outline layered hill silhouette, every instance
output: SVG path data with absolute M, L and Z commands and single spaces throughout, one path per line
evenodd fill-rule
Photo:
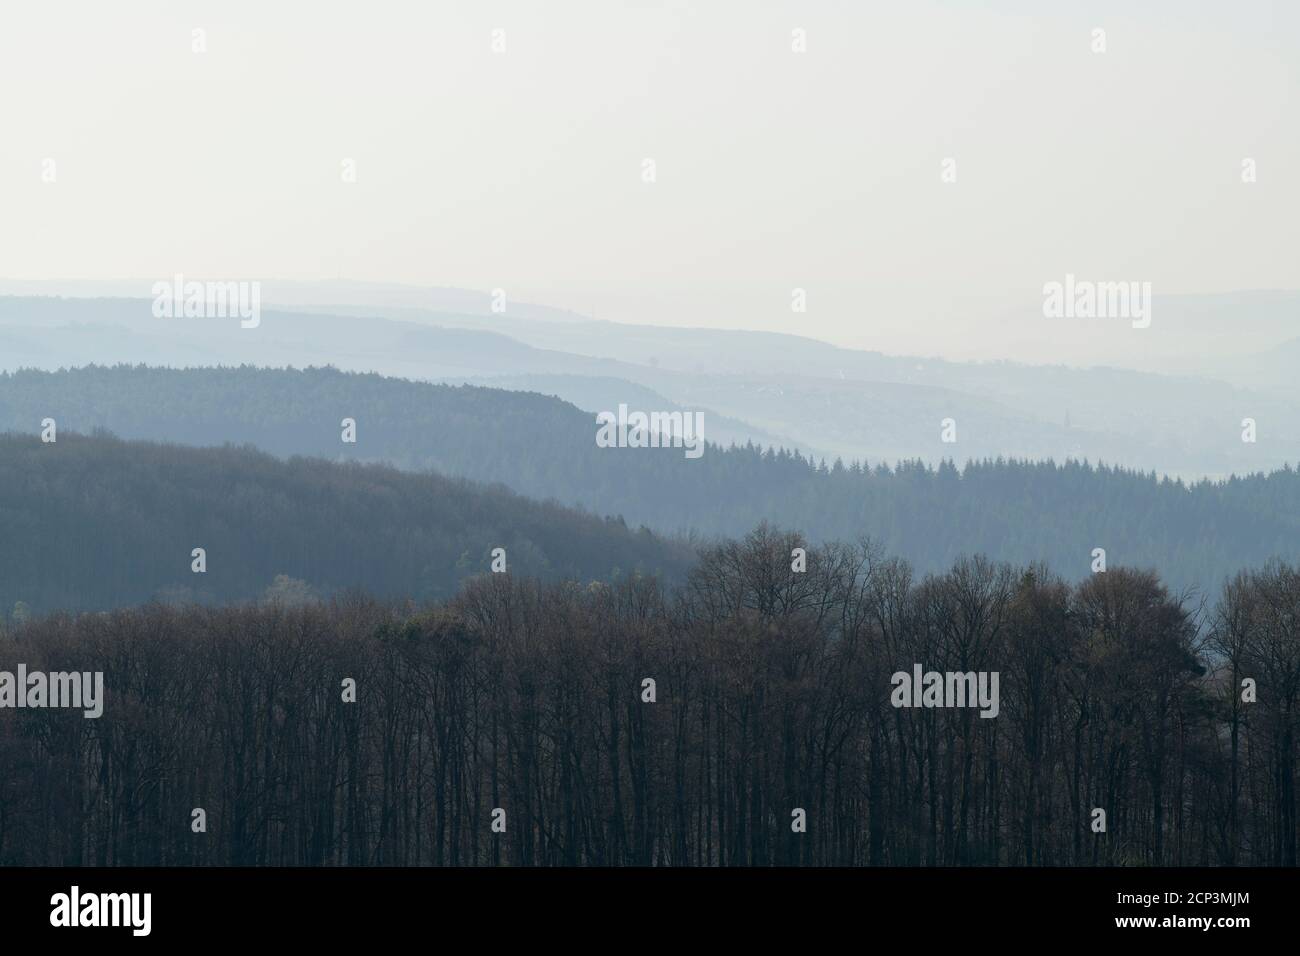
M 988 460 L 942 465 L 821 462 L 784 449 L 710 446 L 701 459 L 687 459 L 679 448 L 597 448 L 594 416 L 554 397 L 479 387 L 438 385 L 328 369 L 168 369 L 137 367 L 91 367 L 53 373 L 26 371 L 0 376 L 0 429 L 35 436 L 47 416 L 69 431 L 109 430 L 121 437 L 198 445 L 249 444 L 280 457 L 304 455 L 340 462 L 369 462 L 507 486 L 518 494 L 593 511 L 598 527 L 643 525 L 666 535 L 739 535 L 763 520 L 800 528 L 813 541 L 869 536 L 924 571 L 942 569 L 962 554 L 980 553 L 1019 563 L 1042 561 L 1071 580 L 1090 574 L 1093 549 L 1105 548 L 1109 562 L 1156 569 L 1174 586 L 1212 590 L 1241 567 L 1300 556 L 1300 476 L 1292 467 L 1219 482 L 1182 483 L 1148 474 L 1072 461 L 1059 463 Z M 419 479 L 381 470 L 386 483 L 413 495 L 425 495 Z M 606 564 L 627 568 L 648 556 L 616 549 Z M 267 566 L 240 584 L 246 590 L 289 568 Z M 357 443 L 342 443 L 340 424 L 345 417 L 357 421 Z M 599 572 L 598 563 L 567 565 L 547 552 L 551 566 Z M 486 542 L 467 538 L 452 562 L 468 547 L 477 562 Z M 515 520 L 502 514 L 493 525 L 503 536 Z M 492 499 L 526 511 L 528 504 L 505 496 Z M 129 501 L 153 491 L 144 486 L 126 490 Z M 122 465 L 131 457 L 121 450 L 108 456 Z
M 530 381 L 580 407 L 601 393 L 662 396 L 662 406 L 703 410 L 716 425 L 715 438 L 782 446 L 818 456 L 936 463 L 957 452 L 963 459 L 1008 456 L 1032 460 L 1086 458 L 1187 477 L 1238 475 L 1300 460 L 1300 399 L 1289 391 L 1267 388 L 1275 378 L 1161 374 L 1120 368 L 953 361 L 842 348 L 798 335 L 715 329 L 679 329 L 590 321 L 516 304 L 508 315 L 453 313 L 391 305 L 273 306 L 268 302 L 256 329 L 243 329 L 236 319 L 159 319 L 147 298 L 68 299 L 0 297 L 0 370 L 123 363 L 183 367 L 250 364 L 262 367 L 328 366 L 426 381 L 490 383 L 527 388 Z M 959 450 L 941 441 L 941 422 L 951 417 L 959 424 Z M 1241 441 L 1244 418 L 1258 422 L 1258 441 Z

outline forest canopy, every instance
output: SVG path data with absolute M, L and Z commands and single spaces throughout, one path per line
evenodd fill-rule
M 1300 570 L 1277 563 L 1237 575 L 1212 606 L 1188 605 L 1148 572 L 1112 568 L 1074 587 L 1044 570 L 971 557 L 924 578 L 867 542 L 808 548 L 806 572 L 791 571 L 790 553 L 806 541 L 764 526 L 743 539 L 709 547 L 679 587 L 643 575 L 587 585 L 495 573 L 470 580 L 456 596 L 418 608 L 364 599 L 213 607 L 151 605 L 105 613 L 35 617 L 0 639 L 0 667 L 104 673 L 104 715 L 46 709 L 0 710 L 0 863 L 50 865 L 320 864 L 701 865 L 1294 865 L 1296 861 L 1296 737 L 1300 684 Z M 891 674 L 914 667 L 1000 674 L 1000 711 L 990 720 L 969 708 L 899 708 L 890 702 Z

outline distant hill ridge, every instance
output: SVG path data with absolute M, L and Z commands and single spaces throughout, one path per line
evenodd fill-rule
M 1186 484 L 1115 467 L 996 459 L 934 468 L 911 462 L 892 467 L 816 463 L 796 453 L 751 446 L 709 449 L 699 460 L 688 460 L 676 449 L 604 449 L 596 447 L 594 416 L 552 397 L 486 388 L 438 385 L 325 369 L 294 370 L 245 368 L 173 369 L 133 367 L 91 367 L 53 373 L 26 371 L 0 376 L 0 429 L 35 435 L 45 416 L 72 430 L 108 429 L 123 437 L 201 444 L 247 443 L 279 456 L 310 455 L 334 460 L 384 462 L 409 471 L 427 470 L 507 486 L 521 494 L 578 506 L 668 534 L 739 535 L 766 518 L 822 541 L 868 535 L 925 571 L 942 569 L 959 555 L 979 552 L 1017 563 L 1041 560 L 1072 580 L 1089 574 L 1092 548 L 1106 548 L 1111 562 L 1155 568 L 1175 586 L 1217 587 L 1224 576 L 1275 557 L 1300 557 L 1300 475 L 1291 467 L 1221 482 Z M 341 443 L 340 422 L 347 416 L 357 421 L 357 444 Z
M 451 596 L 466 577 L 491 572 L 493 549 L 503 548 L 507 572 L 553 580 L 602 581 L 637 572 L 676 579 L 694 558 L 691 548 L 551 503 L 533 502 L 508 491 L 430 474 L 406 473 L 390 467 L 295 457 L 287 462 L 248 447 L 199 448 L 76 434 L 61 428 L 52 444 L 34 435 L 0 434 L 0 613 L 8 613 L 20 601 L 33 610 L 94 610 L 152 600 L 218 602 L 260 600 L 279 577 L 301 583 L 321 597 L 358 587 L 381 596 L 424 600 Z M 205 571 L 194 573 L 195 549 L 204 550 Z

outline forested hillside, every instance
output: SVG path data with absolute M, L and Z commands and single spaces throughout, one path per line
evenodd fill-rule
M 392 468 L 297 458 L 286 462 L 249 448 L 195 448 L 60 433 L 53 444 L 33 436 L 0 434 L 0 608 L 12 618 L 15 605 L 29 609 L 93 610 L 158 600 L 215 602 L 246 601 L 277 594 L 299 600 L 356 588 L 387 597 L 430 599 L 452 595 L 465 577 L 490 572 L 492 549 L 505 548 L 507 570 L 548 579 L 604 580 L 636 572 L 678 575 L 692 558 L 689 549 L 603 519 L 519 497 L 512 492 L 430 474 L 405 473 Z M 195 573 L 193 550 L 204 549 L 206 570 Z
M 74 710 L 31 709 L 0 712 L 0 864 L 127 865 L 770 865 L 1295 865 L 1300 572 L 1279 564 L 1241 574 L 1210 609 L 1177 599 L 1150 573 L 1114 568 L 1074 588 L 1040 570 L 971 558 L 925 580 L 873 548 L 831 546 L 810 551 L 806 573 L 791 572 L 789 554 L 803 539 L 766 528 L 706 550 L 682 588 L 628 576 L 609 586 L 542 586 L 509 574 L 475 579 L 451 600 L 418 612 L 361 599 L 297 607 L 151 608 L 31 621 L 0 640 L 0 666 L 104 672 L 104 715 L 90 721 Z M 894 707 L 891 674 L 915 667 L 1000 675 L 998 717 L 984 720 L 971 708 Z M 191 830 L 196 807 L 206 814 L 206 830 Z
M 1213 590 L 1238 569 L 1277 557 L 1300 560 L 1300 474 L 1291 468 L 1218 482 L 1188 484 L 1124 470 L 1077 463 L 982 461 L 953 466 L 816 463 L 794 453 L 751 447 L 709 450 L 700 459 L 687 460 L 680 449 L 616 449 L 596 447 L 594 417 L 552 397 L 484 388 L 444 386 L 332 370 L 89 368 L 53 373 L 27 371 L 0 376 L 0 427 L 35 435 L 46 416 L 68 429 L 106 428 L 123 437 L 159 439 L 195 444 L 250 443 L 275 454 L 362 460 L 504 484 L 523 495 L 567 503 L 667 533 L 742 534 L 763 518 L 796 527 L 817 541 L 868 535 L 925 571 L 942 569 L 960 555 L 979 552 L 1014 562 L 1042 561 L 1072 581 L 1090 573 L 1093 549 L 1104 548 L 1110 562 L 1157 569 L 1171 587 Z M 345 417 L 357 420 L 357 444 L 342 443 L 340 423 Z

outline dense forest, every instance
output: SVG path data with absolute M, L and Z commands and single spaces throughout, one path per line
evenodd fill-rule
M 1295 865 L 1297 845 L 1296 736 L 1300 697 L 1300 570 L 1276 563 L 1235 576 L 1211 607 L 1186 604 L 1147 572 L 1114 568 L 1073 586 L 1042 569 L 971 558 L 923 578 L 867 541 L 810 548 L 804 573 L 791 570 L 800 537 L 762 526 L 744 539 L 710 546 L 679 587 L 637 574 L 607 583 L 538 582 L 507 573 L 474 578 L 454 597 L 419 609 L 362 598 L 222 607 L 152 605 L 103 613 L 35 618 L 0 635 L 0 667 L 104 672 L 104 716 L 49 709 L 0 710 L 0 864 L 895 865 Z M 990 720 L 967 708 L 892 707 L 890 674 L 914 668 L 1000 672 L 1000 711 Z
M 613 449 L 596 447 L 594 417 L 554 397 L 486 388 L 438 385 L 325 369 L 91 367 L 53 373 L 29 371 L 0 375 L 0 428 L 35 435 L 44 417 L 81 432 L 103 427 L 120 436 L 196 444 L 247 443 L 279 456 L 308 455 L 337 460 L 362 460 L 505 485 L 522 495 L 561 502 L 666 534 L 741 535 L 761 519 L 799 528 L 816 542 L 867 534 L 923 572 L 943 570 L 963 554 L 983 553 L 1019 564 L 1042 562 L 1072 582 L 1089 574 L 1093 548 L 1104 548 L 1113 563 L 1157 569 L 1170 587 L 1213 592 L 1240 567 L 1259 565 L 1274 557 L 1300 562 L 1300 472 L 1294 469 L 1190 484 L 1096 464 L 985 460 L 931 467 L 916 463 L 815 462 L 786 450 L 712 446 L 700 459 L 686 459 L 680 449 Z M 342 419 L 357 421 L 357 443 L 340 442 Z
M 506 489 L 380 466 L 296 458 L 284 461 L 248 447 L 196 448 L 60 432 L 51 444 L 34 435 L 0 435 L 0 616 L 47 610 L 96 610 L 156 600 L 203 603 L 250 600 L 266 594 L 330 595 L 356 587 L 378 596 L 428 600 L 452 595 L 467 576 L 491 572 L 494 548 L 504 548 L 505 570 L 546 579 L 609 580 L 623 574 L 652 571 L 673 579 L 685 571 L 694 555 L 689 547 L 552 504 L 529 501 Z M 203 549 L 201 571 L 197 571 L 195 549 Z

